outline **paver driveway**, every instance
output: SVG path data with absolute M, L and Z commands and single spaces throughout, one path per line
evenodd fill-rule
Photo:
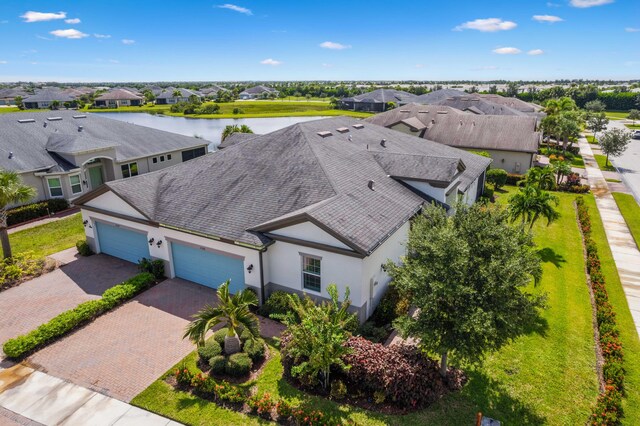
M 26 360 L 30 365 L 47 373 L 97 391 L 117 399 L 127 402 L 147 387 L 167 370 L 194 349 L 193 344 L 181 338 L 191 316 L 207 303 L 212 304 L 216 301 L 215 290 L 179 279 L 169 279 L 139 295 L 131 301 L 98 318 L 87 326 L 32 355 Z
M 27 332 L 33 329 L 57 315 L 87 300 L 99 298 L 103 291 L 137 274 L 137 265 L 106 255 L 95 255 L 88 257 L 81 257 L 51 272 L 0 293 L 0 344 L 11 338 Z M 0 349 L 0 359 L 2 354 Z

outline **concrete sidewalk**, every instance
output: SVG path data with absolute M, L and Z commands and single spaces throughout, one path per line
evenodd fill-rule
M 127 425 L 174 426 L 181 424 L 90 390 L 19 364 L 0 371 L 0 406 L 5 412 L 14 413 L 7 417 L 0 415 L 0 424 L 4 417 L 14 422 L 9 424 L 24 424 L 26 418 L 34 424 L 41 424 L 47 426 L 62 425 L 123 426 Z
M 637 331 L 640 336 L 640 252 L 620 211 L 609 189 L 603 174 L 596 162 L 590 145 L 583 136 L 579 140 L 580 152 L 583 158 L 590 186 L 595 198 L 597 207 L 601 215 L 605 231 L 628 303 Z

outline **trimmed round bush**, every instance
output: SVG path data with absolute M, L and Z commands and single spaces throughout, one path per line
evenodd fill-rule
M 224 341 L 225 337 L 227 334 L 227 328 L 223 328 L 213 333 L 213 340 L 214 340 L 219 343 L 222 348 L 224 348 Z
M 243 342 L 243 344 L 247 341 L 251 339 L 251 335 L 248 330 L 244 329 L 240 334 L 239 337 L 242 344 Z
M 205 345 L 198 348 L 198 355 L 202 361 L 207 362 L 212 358 L 222 353 L 222 348 L 220 344 L 216 341 L 212 339 L 208 341 Z
M 287 292 L 281 291 L 273 291 L 269 297 L 260 309 L 262 315 L 269 317 L 272 314 L 284 315 L 290 310 L 289 305 L 289 297 Z
M 253 364 L 251 358 L 245 353 L 237 353 L 229 356 L 225 370 L 226 373 L 231 376 L 238 377 L 246 375 L 250 372 Z
M 254 363 L 262 360 L 265 356 L 265 345 L 264 340 L 259 338 L 259 339 L 252 340 L 250 339 L 245 342 L 243 348 L 243 352 L 247 354 L 251 359 Z
M 218 355 L 213 357 L 209 360 L 209 364 L 211 368 L 211 372 L 215 374 L 222 374 L 225 372 L 227 364 L 227 358 L 222 355 Z

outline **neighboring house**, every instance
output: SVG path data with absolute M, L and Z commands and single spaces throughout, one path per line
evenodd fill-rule
M 133 93 L 125 89 L 114 89 L 95 98 L 94 105 L 98 107 L 117 108 L 121 106 L 140 106 L 144 104 L 144 97 Z
M 542 135 L 536 131 L 537 119 L 531 116 L 482 115 L 471 114 L 447 106 L 410 104 L 399 108 L 369 117 L 365 121 L 450 146 L 473 151 L 487 151 L 493 160 L 493 167 L 505 169 L 509 173 L 524 173 L 534 165 Z
M 167 276 L 181 278 L 214 288 L 230 278 L 232 293 L 247 287 L 256 291 L 262 301 L 274 290 L 308 294 L 317 299 L 328 298 L 327 285 L 335 282 L 342 296 L 349 286 L 352 308 L 364 321 L 373 311 L 390 281 L 383 264 L 389 259 L 399 262 L 404 253 L 411 220 L 426 204 L 435 203 L 448 207 L 459 199 L 472 204 L 482 192 L 485 173 L 491 159 L 347 117 L 336 117 L 296 124 L 230 147 L 192 162 L 130 179 L 111 182 L 75 201 L 82 209 L 87 240 L 95 251 L 110 254 L 136 263 L 142 257 L 165 260 Z
M 176 89 L 171 87 L 163 90 L 160 94 L 156 96 L 156 104 L 175 104 L 181 102 L 188 102 L 192 96 L 196 96 L 198 99 L 202 100 L 202 95 L 199 93 L 188 89 L 180 88 Z M 177 91 L 181 92 L 179 96 L 175 93 Z
M 237 144 L 243 142 L 254 139 L 260 135 L 251 133 L 247 133 L 235 132 L 225 138 L 225 140 L 220 143 L 217 147 L 219 149 L 223 149 Z
M 538 105 L 526 102 L 513 97 L 505 97 L 500 95 L 494 94 L 467 93 L 452 89 L 443 89 L 421 95 L 416 97 L 414 102 L 421 104 L 438 105 L 447 106 L 479 115 L 530 115 L 540 118 L 542 107 Z
M 7 88 L 3 89 L 0 89 L 0 105 L 15 105 L 15 98 L 19 96 L 23 98 L 23 99 L 31 95 L 20 88 Z
M 217 85 L 213 85 L 203 88 L 201 88 L 199 92 L 203 95 L 204 95 L 208 98 L 212 98 L 216 96 L 218 92 L 229 92 L 229 90 L 223 87 Z
M 56 88 L 45 88 L 35 91 L 35 94 L 23 98 L 23 102 L 25 109 L 40 109 L 51 108 L 56 100 L 59 104 L 59 108 L 64 108 L 64 104 L 67 103 L 73 108 L 77 107 L 76 97 L 67 94 Z
M 80 114 L 70 111 L 52 111 L 48 112 L 4 114 L 0 116 L 0 169 L 14 171 L 20 174 L 25 183 L 37 189 L 37 200 L 61 197 L 72 200 L 82 194 L 98 187 L 106 182 L 138 175 L 157 170 L 206 154 L 208 145 L 207 141 L 101 117 L 96 114 Z
M 415 101 L 416 96 L 410 93 L 393 89 L 378 89 L 373 91 L 351 97 L 341 99 L 342 108 L 345 109 L 357 111 L 382 112 L 387 110 L 387 105 L 391 102 L 398 106 L 404 105 Z
M 258 99 L 268 97 L 276 97 L 279 95 L 279 91 L 275 89 L 266 86 L 258 85 L 259 86 L 252 87 L 245 90 L 238 95 L 240 100 Z

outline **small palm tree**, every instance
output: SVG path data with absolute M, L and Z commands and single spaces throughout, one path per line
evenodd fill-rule
M 28 185 L 24 185 L 20 177 L 17 173 L 10 171 L 4 171 L 0 170 L 0 238 L 3 250 L 4 258 L 11 258 L 12 252 L 8 235 L 7 224 L 7 207 L 14 204 L 29 202 L 36 194 L 36 190 Z
M 179 89 L 175 89 L 172 94 L 172 96 L 178 98 L 182 97 L 182 93 Z
M 559 201 L 558 197 L 536 187 L 531 184 L 519 189 L 519 192 L 511 196 L 509 200 L 509 212 L 512 222 L 520 218 L 523 224 L 529 223 L 529 231 L 540 217 L 547 218 L 547 226 L 559 217 L 559 213 L 554 209 L 553 204 L 558 207 Z
M 555 189 L 556 185 L 555 173 L 553 168 L 549 167 L 539 168 L 541 167 L 534 167 L 529 169 L 527 173 L 524 181 L 520 181 L 527 185 L 532 185 L 540 189 L 547 190 L 551 190 Z
M 206 333 L 219 323 L 224 323 L 228 331 L 225 337 L 224 346 L 225 353 L 229 355 L 240 351 L 240 340 L 238 336 L 239 327 L 247 330 L 252 338 L 257 338 L 259 334 L 259 324 L 256 315 L 251 312 L 249 307 L 258 305 L 256 294 L 246 288 L 234 295 L 229 294 L 229 279 L 219 286 L 217 291 L 218 299 L 217 306 L 208 305 L 193 316 L 193 320 L 187 327 L 183 338 L 188 338 L 199 346 L 204 345 Z

